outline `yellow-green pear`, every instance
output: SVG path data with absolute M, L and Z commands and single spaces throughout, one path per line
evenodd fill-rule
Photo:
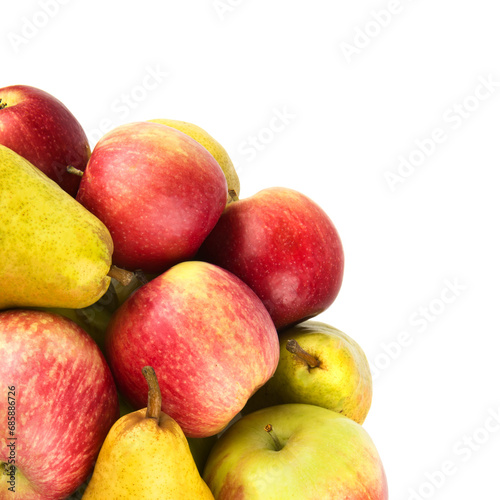
M 32 164 L 7 147 L 0 145 L 0 279 L 2 284 L 0 294 L 0 309 L 16 307 L 56 307 L 80 309 L 95 303 L 107 290 L 111 279 L 109 275 L 113 245 L 110 234 L 105 225 Z
M 372 379 L 369 364 L 364 352 L 358 343 L 346 334 L 330 325 L 317 321 L 309 320 L 280 331 L 280 359 L 273 377 L 251 397 L 243 411 L 246 414 L 261 408 L 287 403 L 298 403 L 316 405 L 338 412 L 360 424 L 364 422 L 370 408 L 372 399 Z
M 148 404 L 146 408 L 124 415 L 113 425 L 106 438 L 101 449 L 90 482 L 81 500 L 130 500 L 139 499 L 158 500 L 215 499 L 200 475 L 190 451 L 185 435 L 178 424 L 170 417 L 161 411 L 161 393 L 153 368 L 148 366 L 142 370 L 148 384 Z
M 203 129 L 195 124 L 183 121 L 167 119 L 155 119 L 149 121 L 161 124 L 171 127 L 184 133 L 192 138 L 202 145 L 213 156 L 220 166 L 226 178 L 228 189 L 228 204 L 233 200 L 234 195 L 239 196 L 240 192 L 240 183 L 238 175 L 232 162 L 227 152 L 222 145 Z

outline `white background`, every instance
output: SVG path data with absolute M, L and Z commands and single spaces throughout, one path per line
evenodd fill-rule
M 161 117 L 190 121 L 204 128 L 223 144 L 238 167 L 244 198 L 268 186 L 288 186 L 309 195 L 329 213 L 343 240 L 346 262 L 343 287 L 335 304 L 318 318 L 339 328 L 358 341 L 370 360 L 375 375 L 373 404 L 365 425 L 383 458 L 392 499 L 428 498 L 445 499 L 499 498 L 500 430 L 498 286 L 499 282 L 498 193 L 500 154 L 500 34 L 496 4 L 491 0 L 421 0 L 349 1 L 219 0 L 173 0 L 153 1 L 3 0 L 2 14 L 0 87 L 23 83 L 44 89 L 63 101 L 81 122 L 94 144 L 105 131 L 122 123 Z M 419 164 L 413 169 L 401 170 L 402 156 Z M 405 176 L 391 189 L 386 173 Z M 418 151 L 416 140 L 427 146 L 427 157 Z M 269 124 L 279 125 L 279 131 L 269 131 Z M 251 147 L 251 136 L 260 142 Z M 489 81 L 490 91 L 480 81 Z

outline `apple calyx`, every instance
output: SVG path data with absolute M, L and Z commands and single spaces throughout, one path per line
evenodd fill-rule
M 309 369 L 320 367 L 321 361 L 300 347 L 297 341 L 292 339 L 286 341 L 286 349 L 291 353 L 295 355 L 304 362 L 308 365 Z
M 279 440 L 273 428 L 272 424 L 267 424 L 264 428 L 266 432 L 270 435 L 273 441 L 275 448 L 276 451 L 280 451 L 283 447 L 283 446 Z
M 9 105 L 7 103 L 3 102 L 2 103 L 2 99 L 0 99 L 0 110 L 5 108 Z
M 150 366 L 146 366 L 142 368 L 142 373 L 147 381 L 148 387 L 148 400 L 146 412 L 146 418 L 150 418 L 154 419 L 158 423 L 160 418 L 162 401 L 160 388 L 154 369 Z
M 107 275 L 108 276 L 117 280 L 121 285 L 126 286 L 131 282 L 134 276 L 133 272 L 122 269 L 112 264 Z
M 12 464 L 10 464 L 6 462 L 0 462 L 1 466 L 1 469 L 3 469 L 2 475 L 11 475 L 15 474 L 16 468 L 16 466 Z
M 78 175 L 76 176 L 82 177 L 84 173 L 83 171 L 76 168 L 70 165 L 66 167 L 66 171 L 71 174 Z

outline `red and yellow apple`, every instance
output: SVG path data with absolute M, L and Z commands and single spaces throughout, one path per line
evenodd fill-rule
M 86 332 L 67 318 L 47 312 L 24 310 L 12 310 L 0 312 L 0 382 L 2 389 L 0 412 L 9 423 L 0 452 L 3 473 L 0 477 L 1 499 L 11 487 L 12 496 L 28 500 L 52 500 L 65 498 L 79 487 L 91 472 L 99 451 L 108 431 L 118 417 L 117 391 L 110 371 L 99 348 Z
M 145 407 L 147 402 L 147 386 L 141 371 L 143 366 L 154 366 L 162 394 L 162 410 L 177 421 L 187 437 L 206 437 L 218 433 L 238 414 L 252 394 L 271 377 L 277 366 L 279 355 L 278 335 L 268 312 L 253 291 L 235 276 L 223 269 L 207 263 L 190 261 L 178 264 L 140 288 L 117 310 L 108 327 L 106 341 L 106 354 L 120 393 L 137 409 Z
M 147 273 L 161 273 L 173 265 L 194 256 L 202 242 L 214 226 L 225 206 L 227 197 L 227 183 L 223 172 L 211 154 L 196 141 L 185 134 L 167 126 L 148 122 L 136 122 L 118 127 L 102 137 L 95 147 L 81 181 L 77 200 L 102 221 L 109 230 L 114 242 L 113 264 L 131 270 L 140 269 Z

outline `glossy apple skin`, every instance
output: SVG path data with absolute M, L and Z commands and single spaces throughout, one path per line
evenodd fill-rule
M 96 216 L 108 227 L 115 245 L 113 261 L 117 266 L 132 270 L 140 269 L 148 273 L 160 273 L 175 264 L 194 256 L 202 242 L 214 226 L 223 210 L 227 199 L 227 184 L 224 174 L 216 161 L 205 148 L 184 133 L 163 125 L 146 122 L 137 122 L 118 127 L 107 134 L 99 141 L 93 151 L 80 185 L 77 200 Z
M 285 404 L 264 409 L 245 416 L 234 424 L 221 436 L 212 449 L 204 470 L 203 477 L 217 500 L 247 499 L 258 500 L 276 499 L 305 500 L 388 500 L 388 488 L 385 472 L 379 455 L 370 437 L 363 427 L 352 420 L 328 409 L 306 404 Z M 272 438 L 264 428 L 270 423 L 282 447 L 279 451 Z
M 317 405 L 337 412 L 352 419 L 360 424 L 364 422 L 371 406 L 372 398 L 372 379 L 369 364 L 364 352 L 356 341 L 344 333 L 330 325 L 318 321 L 310 320 L 280 331 L 280 360 L 275 374 L 250 400 L 244 410 L 245 413 L 273 405 L 288 403 L 301 403 Z M 286 348 L 287 341 L 292 339 L 297 341 L 300 347 L 319 361 L 319 366 L 312 368 L 298 356 L 289 352 Z
M 147 385 L 141 373 L 142 366 L 152 366 L 156 373 L 162 394 L 162 410 L 177 421 L 187 437 L 207 437 L 220 432 L 244 406 L 251 395 L 271 377 L 277 366 L 279 355 L 279 344 L 277 332 L 266 309 L 251 289 L 228 271 L 204 262 L 183 262 L 173 267 L 152 281 L 138 289 L 116 312 L 108 327 L 106 341 L 106 354 L 120 393 L 137 409 L 147 405 Z
M 80 170 L 84 170 L 91 153 L 87 137 L 79 122 L 63 103 L 45 91 L 29 86 L 19 85 L 0 88 L 0 107 L 4 104 L 8 105 L 0 110 L 0 143 L 11 149 L 34 165 L 71 195 L 76 196 L 81 178 L 66 171 L 67 166 L 72 166 Z
M 264 303 L 278 330 L 317 315 L 329 307 L 337 297 L 342 282 L 344 266 L 344 253 L 338 232 L 327 214 L 312 200 L 299 192 L 286 188 L 276 187 L 265 189 L 250 197 L 232 203 L 227 207 L 213 230 L 201 247 L 197 257 L 229 270 L 249 285 Z
M 118 417 L 118 402 L 116 389 L 110 370 L 95 342 L 78 326 L 67 318 L 47 312 L 23 310 L 11 310 L 0 313 L 0 381 L 2 388 L 0 407 L 1 414 L 7 416 L 8 407 L 7 386 L 15 386 L 16 455 L 15 460 L 20 473 L 16 475 L 16 495 L 24 500 L 41 499 L 52 500 L 64 498 L 77 489 L 90 473 L 106 434 Z M 10 451 L 5 445 L 0 448 L 0 461 L 5 462 Z M 0 480 L 1 492 L 7 492 L 6 476 L 2 475 Z

